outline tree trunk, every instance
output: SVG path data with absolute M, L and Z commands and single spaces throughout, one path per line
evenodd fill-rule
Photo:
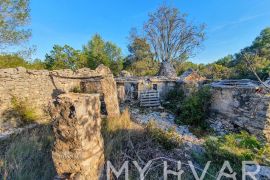
M 173 66 L 170 62 L 162 62 L 160 67 L 159 74 L 157 75 L 161 76 L 165 76 L 171 78 L 177 77 L 177 74 Z

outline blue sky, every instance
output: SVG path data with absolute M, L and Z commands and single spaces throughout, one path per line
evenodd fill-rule
M 54 44 L 62 45 L 67 44 L 77 49 L 81 49 L 83 44 L 85 44 L 95 33 L 99 33 L 105 40 L 114 42 L 122 48 L 124 55 L 128 54 L 127 48 L 129 31 L 133 27 L 141 28 L 143 23 L 147 20 L 148 13 L 154 11 L 165 1 L 161 0 L 95 0 L 45 0 L 41 1 L 37 0 L 31 0 L 31 14 L 32 20 L 31 27 L 33 35 L 29 44 L 36 45 L 37 51 L 34 57 L 44 59 L 45 54 L 51 50 Z M 191 59 L 194 63 L 209 63 L 228 54 L 232 54 L 251 44 L 254 39 L 264 27 L 270 27 L 270 0 L 174 0 L 168 0 L 166 4 L 179 8 L 180 11 L 189 15 L 188 18 L 195 23 L 203 23 L 207 24 L 206 33 L 207 38 L 196 56 Z

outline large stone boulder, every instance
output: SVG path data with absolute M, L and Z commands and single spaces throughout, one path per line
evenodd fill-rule
M 52 156 L 57 173 L 61 178 L 74 179 L 80 179 L 84 180 L 89 179 L 98 179 L 102 167 L 104 162 L 104 148 L 103 139 L 101 135 L 100 101 L 98 94 L 85 94 L 68 93 L 59 96 L 53 104 L 50 111 L 53 119 L 53 128 L 55 136 L 55 142 L 52 154 Z
M 159 72 L 159 76 L 165 76 L 169 78 L 173 78 L 177 77 L 177 74 L 173 66 L 170 62 L 162 62 L 161 65 Z

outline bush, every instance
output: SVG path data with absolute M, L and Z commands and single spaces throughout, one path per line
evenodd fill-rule
M 189 96 L 185 97 L 183 90 L 179 87 L 177 87 L 168 93 L 167 97 L 166 98 L 167 103 L 164 104 L 164 107 L 175 113 L 176 117 L 176 123 L 179 124 L 184 123 L 192 126 L 199 127 L 204 129 L 208 126 L 207 125 L 205 121 L 209 112 L 210 100 L 211 99 L 210 88 L 206 86 L 202 88 L 201 88 L 197 91 L 193 91 Z
M 180 120 L 184 123 L 194 126 L 205 128 L 207 127 L 205 120 L 207 118 L 209 111 L 210 102 L 211 96 L 209 87 L 204 87 L 194 92 L 189 96 L 185 98 L 180 107 Z
M 177 86 L 173 90 L 169 91 L 169 92 L 166 97 L 165 103 L 163 103 L 163 105 L 164 107 L 172 112 L 178 116 L 180 115 L 180 108 L 182 104 L 185 97 L 184 92 L 181 88 Z
M 33 122 L 39 119 L 39 116 L 36 111 L 27 101 L 28 100 L 21 100 L 16 97 L 12 97 L 11 103 L 12 105 L 12 109 L 17 112 L 19 117 L 24 123 L 28 123 Z
M 211 169 L 211 173 L 218 173 L 224 162 L 225 161 L 229 161 L 234 171 L 241 177 L 242 161 L 255 161 L 260 164 L 270 166 L 269 158 L 270 159 L 270 145 L 265 145 L 257 140 L 256 137 L 250 135 L 246 132 L 242 132 L 239 134 L 231 134 L 223 136 L 218 138 L 214 137 L 209 137 L 206 141 L 204 145 L 206 151 L 203 157 L 197 157 L 198 161 L 204 164 L 208 161 L 212 161 Z

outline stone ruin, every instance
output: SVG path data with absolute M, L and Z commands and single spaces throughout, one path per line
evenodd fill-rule
M 140 99 L 141 94 L 146 92 L 149 91 L 157 91 L 159 95 L 161 101 L 165 100 L 166 96 L 170 90 L 171 90 L 177 86 L 181 88 L 187 93 L 189 92 L 191 88 L 197 88 L 202 84 L 205 82 L 206 78 L 205 78 L 201 76 L 195 71 L 191 69 L 189 69 L 189 70 L 179 77 L 174 76 L 170 77 L 166 76 L 146 76 L 142 77 L 130 76 L 120 76 L 115 78 L 116 84 L 117 82 L 117 87 L 119 102 L 130 101 L 135 101 Z
M 211 112 L 209 121 L 212 127 L 217 133 L 221 134 L 225 134 L 229 132 L 238 132 L 244 130 L 257 137 L 262 140 L 270 141 L 270 95 L 263 91 L 263 86 L 256 81 L 248 80 L 222 80 L 224 81 L 216 82 L 211 84 L 212 90 L 212 95 Z
M 100 103 L 99 94 L 83 94 L 67 93 L 59 96 L 53 103 L 51 109 L 51 115 L 53 119 L 53 128 L 55 136 L 55 141 L 52 156 L 54 163 L 54 165 L 58 175 L 57 179 L 78 179 L 82 180 L 95 179 L 99 179 L 101 169 L 104 163 L 104 150 L 103 139 L 101 133 Z
M 104 100 L 104 108 L 108 116 L 118 116 L 120 112 L 119 110 L 118 103 L 116 85 L 111 72 L 106 66 L 100 65 L 95 71 L 88 68 L 84 68 L 73 71 L 68 69 L 48 71 L 49 70 L 28 70 L 22 67 L 3 69 L 0 70 L 0 118 L 0 123 L 11 116 L 6 117 L 7 112 L 9 112 L 12 107 L 12 98 L 15 97 L 28 102 L 42 117 L 48 117 L 47 110 L 49 102 L 61 94 L 71 92 L 75 89 L 83 89 L 88 92 L 92 90 L 81 87 L 82 83 L 88 81 L 97 86 L 101 85 L 101 90 L 97 93 L 101 93 Z M 93 91 L 96 91 L 95 87 Z

